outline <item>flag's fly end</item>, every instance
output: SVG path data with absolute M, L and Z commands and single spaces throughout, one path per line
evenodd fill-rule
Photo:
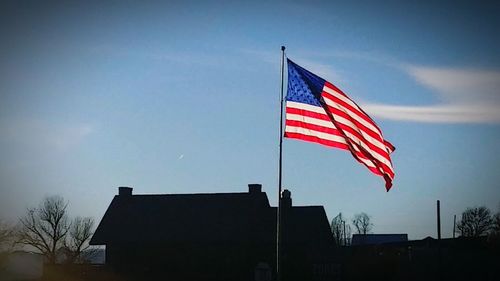
M 388 193 L 391 188 L 392 186 L 392 180 L 386 175 L 384 175 L 384 177 L 386 190 Z

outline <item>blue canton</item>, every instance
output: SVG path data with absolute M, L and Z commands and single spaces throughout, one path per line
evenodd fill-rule
M 295 63 L 288 59 L 288 86 L 286 98 L 287 101 L 291 101 L 309 104 L 315 106 L 321 106 L 319 101 L 321 93 L 325 80 L 315 75 L 295 64 Z

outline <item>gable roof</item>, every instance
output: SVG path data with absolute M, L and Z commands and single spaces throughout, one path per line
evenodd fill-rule
M 93 246 L 113 243 L 144 242 L 148 243 L 169 242 L 187 242 L 191 241 L 204 242 L 259 241 L 272 243 L 275 239 L 276 221 L 276 208 L 270 206 L 266 193 L 259 190 L 241 193 L 183 194 L 148 195 L 134 195 L 130 194 L 116 195 L 105 213 L 90 242 Z M 322 206 L 308 206 L 306 207 L 290 207 L 287 213 L 286 233 L 291 233 L 288 237 L 291 241 L 303 241 L 307 239 L 330 239 L 329 227 L 325 212 Z

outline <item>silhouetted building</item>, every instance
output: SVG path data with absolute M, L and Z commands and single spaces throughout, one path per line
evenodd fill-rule
M 364 245 L 374 245 L 388 243 L 399 242 L 403 242 L 408 241 L 408 235 L 406 234 L 353 234 L 352 239 L 351 245 L 353 246 Z
M 343 280 L 349 281 L 356 280 L 446 280 L 498 280 L 498 273 L 495 265 L 499 260 L 499 252 L 487 241 L 487 237 L 465 238 L 466 237 L 443 239 L 439 240 L 428 237 L 422 240 L 400 241 L 395 241 L 380 243 L 375 242 L 355 245 L 342 248 Z
M 132 195 L 132 188 L 120 187 L 119 193 L 112 201 L 91 240 L 92 245 L 106 245 L 106 265 L 116 271 L 134 279 L 141 279 L 161 277 L 170 280 L 268 280 L 274 277 L 276 254 L 276 207 L 270 206 L 266 193 L 261 191 L 261 184 L 250 184 L 248 192 L 238 193 L 146 195 Z M 287 192 L 288 197 L 283 200 L 283 251 L 284 280 L 331 280 L 337 270 L 332 256 L 334 243 L 325 211 L 322 206 L 293 207 L 291 198 Z

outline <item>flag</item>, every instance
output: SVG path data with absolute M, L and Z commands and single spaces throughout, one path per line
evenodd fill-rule
M 285 137 L 318 143 L 327 146 L 350 151 L 355 159 L 366 166 L 371 172 L 384 178 L 387 191 L 391 188 L 394 177 L 394 171 L 390 157 L 395 148 L 392 144 L 385 140 L 380 129 L 372 119 L 352 100 L 336 86 L 301 67 L 287 58 L 288 70 L 288 87 L 286 99 Z

